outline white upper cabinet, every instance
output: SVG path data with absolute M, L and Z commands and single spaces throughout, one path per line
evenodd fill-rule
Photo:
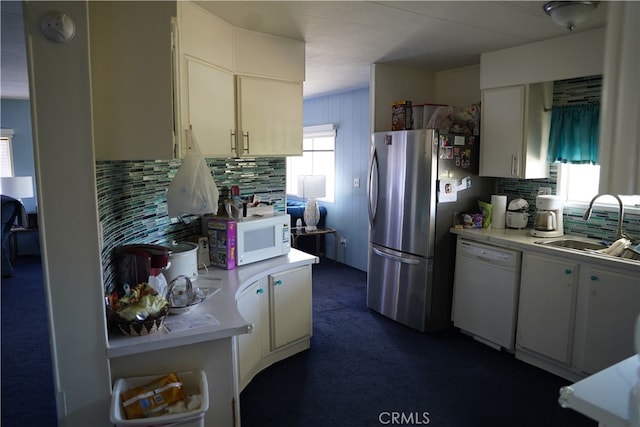
M 544 178 L 548 176 L 547 151 L 551 117 L 552 91 L 552 82 L 493 88 L 482 90 L 481 138 L 480 151 L 480 175 L 484 176 L 527 179 Z
M 290 81 L 302 82 L 305 78 L 305 43 L 301 41 L 275 36 L 239 28 L 233 28 L 234 46 L 233 52 L 234 62 L 234 70 L 235 74 L 258 76 Z
M 182 155 L 186 154 L 186 131 L 191 128 L 202 154 L 206 157 L 231 157 L 235 155 L 232 146 L 232 134 L 235 130 L 235 104 L 234 79 L 232 70 L 233 54 L 233 27 L 192 2 L 178 2 L 179 42 L 179 73 L 180 89 L 176 96 L 177 102 L 180 106 L 180 146 Z
M 233 29 L 231 25 L 193 3 L 186 1 L 178 1 L 178 16 L 180 31 L 180 53 L 231 71 L 233 67 Z
M 302 83 L 243 76 L 237 76 L 237 135 L 236 151 L 239 156 L 257 156 L 298 155 L 302 154 L 303 126 Z
M 172 19 L 176 14 L 176 2 L 88 2 L 91 74 L 95 160 L 143 160 L 170 159 L 175 157 L 174 130 L 172 47 L 173 30 Z
M 185 133 L 191 127 L 204 157 L 276 156 L 297 155 L 302 154 L 302 82 L 304 78 L 304 42 L 235 28 L 198 6 L 188 2 L 179 2 L 180 42 L 180 90 L 178 94 L 180 109 L 181 146 L 184 154 L 186 140 Z
M 205 157 L 229 157 L 234 156 L 234 141 L 235 123 L 234 77 L 231 72 L 190 58 L 183 58 L 184 65 L 186 90 L 182 94 L 182 102 L 187 104 L 183 108 L 182 121 L 185 131 L 191 127 L 201 151 Z M 183 140 L 187 141 L 183 134 Z

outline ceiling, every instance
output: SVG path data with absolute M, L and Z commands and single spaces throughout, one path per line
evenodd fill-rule
M 235 26 L 306 41 L 306 79 L 304 85 L 305 98 L 347 91 L 368 86 L 371 63 L 391 63 L 437 71 L 479 64 L 481 53 L 567 35 L 567 30 L 555 24 L 542 8 L 544 1 L 399 1 L 381 2 L 359 1 L 195 1 L 201 6 Z M 26 62 L 20 2 L 2 0 L 1 5 L 2 18 L 1 39 L 1 97 L 28 98 Z M 591 17 L 573 31 L 578 32 L 604 26 L 606 18 L 606 2 L 601 2 Z

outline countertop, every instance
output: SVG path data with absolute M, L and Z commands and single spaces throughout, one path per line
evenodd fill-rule
M 640 359 L 638 355 L 634 355 L 614 365 L 569 386 L 563 387 L 560 392 L 559 403 L 564 407 L 570 408 L 598 421 L 601 425 L 609 427 L 629 425 L 629 404 L 631 391 L 640 379 L 638 372 Z
M 628 271 L 640 273 L 640 261 L 610 256 L 603 254 L 597 254 L 589 252 L 535 243 L 542 241 L 558 239 L 562 237 L 550 238 L 544 238 L 531 236 L 531 229 L 494 229 L 490 228 L 474 229 L 465 229 L 451 228 L 450 232 L 459 236 L 481 242 L 511 249 L 532 251 L 571 258 L 584 262 L 588 262 L 612 268 L 622 269 Z M 602 241 L 597 239 L 591 239 L 576 235 L 565 235 L 564 238 L 573 238 L 581 240 L 597 242 Z
M 110 333 L 107 349 L 107 357 L 112 358 L 225 338 L 247 333 L 251 330 L 252 325 L 243 318 L 237 310 L 236 297 L 244 289 L 260 278 L 286 270 L 320 262 L 318 257 L 292 248 L 288 254 L 229 270 L 225 270 L 212 267 L 207 271 L 201 270 L 193 285 L 214 293 L 187 313 L 176 315 L 169 315 L 161 331 L 145 336 L 126 336 L 115 333 Z

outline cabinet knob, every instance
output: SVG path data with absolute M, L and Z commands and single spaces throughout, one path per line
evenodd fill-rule
M 598 280 L 598 276 L 594 275 L 591 275 L 590 279 L 593 281 L 594 281 Z
M 280 280 L 276 280 L 275 283 L 276 286 L 278 286 L 282 284 L 282 281 Z
M 567 274 L 567 275 L 572 273 L 572 270 L 570 269 L 565 269 L 565 274 Z
M 256 290 L 256 294 L 261 294 L 265 291 L 261 288 L 260 288 Z

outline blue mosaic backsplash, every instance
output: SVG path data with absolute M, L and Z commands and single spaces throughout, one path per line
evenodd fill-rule
M 110 289 L 115 278 L 115 270 L 112 260 L 115 248 L 124 244 L 140 243 L 153 244 L 165 244 L 175 241 L 185 241 L 191 236 L 201 234 L 201 222 L 198 216 L 187 217 L 183 222 L 172 222 L 167 213 L 166 193 L 170 183 L 181 165 L 181 159 L 166 161 L 96 161 L 96 174 L 99 218 L 102 229 L 102 258 L 105 289 Z M 284 213 L 285 209 L 286 175 L 286 158 L 250 158 L 206 159 L 218 188 L 237 185 L 241 188 L 241 197 L 259 196 L 262 201 L 267 200 L 274 204 L 274 211 Z

